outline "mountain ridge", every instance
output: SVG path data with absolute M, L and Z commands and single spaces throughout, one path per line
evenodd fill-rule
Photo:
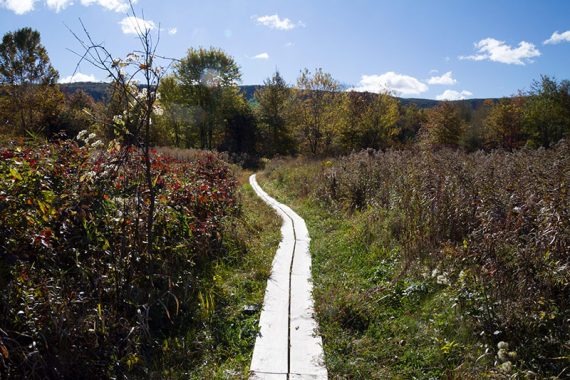
M 91 96 L 97 101 L 105 101 L 107 96 L 107 91 L 109 87 L 109 83 L 101 82 L 76 82 L 72 83 L 64 83 L 58 84 L 64 94 L 69 95 L 79 90 L 83 90 Z M 414 103 L 419 108 L 426 109 L 435 107 L 443 101 L 438 100 L 421 98 L 408 98 L 396 97 L 403 106 L 407 106 Z M 486 100 L 498 101 L 498 98 L 475 98 L 471 99 L 456 100 L 451 102 L 469 105 L 471 109 L 476 109 Z M 257 89 L 265 87 L 262 85 L 242 85 L 238 87 L 248 101 L 254 101 L 254 94 Z

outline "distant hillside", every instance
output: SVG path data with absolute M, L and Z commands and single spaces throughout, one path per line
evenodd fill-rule
M 426 109 L 434 107 L 438 105 L 441 101 L 431 99 L 411 98 L 398 98 L 401 104 L 405 106 L 411 104 L 415 104 L 419 108 Z M 453 101 L 453 103 L 457 103 L 463 105 L 468 105 L 473 110 L 479 108 L 485 100 L 490 100 L 494 102 L 498 101 L 497 97 L 489 99 L 485 98 L 486 99 L 468 99 Z
M 109 83 L 93 82 L 78 82 L 74 83 L 68 83 L 60 84 L 60 88 L 62 92 L 66 95 L 70 95 L 79 90 L 83 90 L 97 101 L 103 101 L 106 99 L 107 91 L 109 87 Z
M 242 85 L 241 87 L 240 85 L 240 90 L 248 101 L 252 101 L 254 99 L 254 95 L 255 91 L 263 87 L 263 85 Z
M 93 97 L 97 101 L 102 101 L 106 100 L 107 90 L 109 87 L 109 83 L 93 82 L 78 82 L 74 83 L 60 84 L 61 89 L 67 96 L 78 90 L 83 90 Z M 414 104 L 419 108 L 426 109 L 434 107 L 438 105 L 440 101 L 431 99 L 411 98 L 397 98 L 403 106 Z M 240 86 L 240 90 L 248 101 L 252 101 L 256 90 L 263 87 L 262 85 L 245 85 Z M 476 109 L 487 99 L 466 99 L 464 100 L 454 101 L 460 104 L 468 104 L 471 109 Z

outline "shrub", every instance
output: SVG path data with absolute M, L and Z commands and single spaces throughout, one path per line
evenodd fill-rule
M 154 242 L 145 242 L 149 200 L 144 184 L 144 158 L 138 149 L 110 143 L 106 150 L 96 149 L 100 145 L 87 138 L 84 147 L 70 141 L 32 147 L 14 147 L 0 150 L 0 285 L 0 376 L 28 378 L 104 378 L 148 375 L 148 368 L 161 352 L 163 337 L 187 323 L 199 311 L 200 275 L 221 253 L 225 219 L 237 212 L 236 181 L 231 171 L 214 153 L 195 153 L 191 161 L 184 162 L 165 156 L 152 154 L 152 176 L 156 192 L 156 210 L 154 224 Z

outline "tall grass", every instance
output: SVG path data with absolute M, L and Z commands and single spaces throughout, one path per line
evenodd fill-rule
M 550 375 L 564 373 L 569 365 L 570 337 L 570 144 L 564 141 L 551 149 L 467 154 L 460 151 L 447 150 L 431 151 L 419 150 L 378 152 L 366 151 L 330 161 L 307 163 L 275 162 L 267 167 L 268 177 L 278 183 L 283 183 L 299 197 L 309 196 L 323 208 L 341 215 L 364 214 L 367 219 L 362 232 L 354 236 L 364 243 L 377 239 L 397 247 L 399 266 L 397 278 L 405 275 L 421 278 L 423 273 L 439 273 L 437 280 L 454 290 L 454 306 L 473 335 L 495 347 L 501 341 L 505 341 L 518 355 L 516 361 L 520 368 L 526 368 Z

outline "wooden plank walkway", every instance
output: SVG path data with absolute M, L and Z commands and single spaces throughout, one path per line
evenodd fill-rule
M 255 174 L 250 177 L 250 183 L 256 193 L 279 214 L 283 221 L 281 229 L 282 239 L 272 264 L 272 272 L 268 281 L 264 299 L 264 304 L 260 318 L 260 331 L 255 344 L 250 370 L 250 379 L 278 380 L 285 379 L 327 379 L 327 371 L 324 365 L 324 356 L 321 337 L 316 334 L 317 324 L 314 318 L 311 275 L 311 259 L 309 250 L 310 240 L 305 221 L 291 209 L 272 198 L 258 185 Z

